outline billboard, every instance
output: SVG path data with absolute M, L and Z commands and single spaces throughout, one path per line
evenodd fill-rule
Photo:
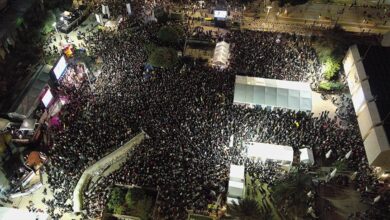
M 55 76 L 57 80 L 61 77 L 67 66 L 67 63 L 64 56 L 62 56 L 57 63 L 53 70 Z
M 53 99 L 53 95 L 51 91 L 49 90 L 51 89 L 47 89 L 47 90 L 42 98 L 42 101 L 45 107 L 48 107 L 51 102 Z

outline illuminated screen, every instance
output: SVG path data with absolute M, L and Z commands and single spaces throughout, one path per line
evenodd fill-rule
M 226 18 L 227 16 L 227 11 L 225 11 L 215 10 L 214 13 L 214 17 L 217 18 Z
M 62 74 L 65 70 L 67 66 L 66 60 L 65 59 L 63 55 L 57 63 L 53 71 L 54 71 L 55 76 L 57 80 L 61 77 Z
M 42 101 L 45 106 L 45 107 L 49 107 L 48 106 L 52 100 L 53 99 L 53 95 L 50 90 L 51 89 L 48 89 L 42 99 Z

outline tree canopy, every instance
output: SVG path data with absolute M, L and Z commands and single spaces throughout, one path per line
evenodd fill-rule
M 172 26 L 164 26 L 162 27 L 161 27 L 157 34 L 157 35 L 159 39 L 162 43 L 170 45 L 174 45 L 177 44 L 182 36 L 183 32 L 180 28 Z
M 337 74 L 340 69 L 340 65 L 338 61 L 337 63 L 337 60 L 331 56 L 329 56 L 326 60 L 324 64 L 324 70 L 323 68 L 324 74 L 324 78 L 328 80 L 331 80 L 335 78 Z
M 148 62 L 152 65 L 156 67 L 162 67 L 167 68 L 171 67 L 176 64 L 178 60 L 177 53 L 173 48 L 161 47 L 159 47 L 152 51 L 152 52 L 149 58 Z
M 263 212 L 259 204 L 256 200 L 248 198 L 244 198 L 246 199 L 240 199 L 238 203 L 234 202 L 233 203 L 233 204 L 229 206 L 229 212 L 230 212 L 232 216 L 237 217 L 242 220 L 255 220 L 261 218 L 260 216 L 262 216 Z

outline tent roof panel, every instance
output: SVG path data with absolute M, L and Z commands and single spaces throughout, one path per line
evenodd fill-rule
M 234 102 L 239 103 L 268 106 L 299 110 L 310 111 L 312 108 L 312 93 L 309 83 L 296 82 L 252 77 L 240 76 L 236 76 L 235 92 L 234 97 Z

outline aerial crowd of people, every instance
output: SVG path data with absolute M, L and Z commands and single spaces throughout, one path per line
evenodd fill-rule
M 230 164 L 245 165 L 250 176 L 272 186 L 282 175 L 274 164 L 260 162 L 246 157 L 245 142 L 257 142 L 291 146 L 296 151 L 304 147 L 313 149 L 315 156 L 319 161 L 326 160 L 325 154 L 332 150 L 331 160 L 341 160 L 351 150 L 351 155 L 347 161 L 349 169 L 357 171 L 356 186 L 360 191 L 374 190 L 376 182 L 368 165 L 356 120 L 340 123 L 340 118 L 330 118 L 327 111 L 318 116 L 311 113 L 287 110 L 273 110 L 259 107 L 251 108 L 233 103 L 235 75 L 243 75 L 285 80 L 316 82 L 319 78 L 320 64 L 308 38 L 288 34 L 247 31 L 234 31 L 225 35 L 223 39 L 232 44 L 231 66 L 224 70 L 216 69 L 194 62 L 178 64 L 171 68 L 145 69 L 148 54 L 143 46 L 151 42 L 159 45 L 156 34 L 161 25 L 157 23 L 144 24 L 142 20 L 125 18 L 115 33 L 98 31 L 85 34 L 86 48 L 94 58 L 103 60 L 100 74 L 92 86 L 87 81 L 78 89 L 62 87 L 59 92 L 69 97 L 70 103 L 65 106 L 60 116 L 62 126 L 48 129 L 54 141 L 49 153 L 51 161 L 47 167 L 49 186 L 54 193 L 54 198 L 43 201 L 50 207 L 48 211 L 55 218 L 62 217 L 54 209 L 59 208 L 61 213 L 71 211 L 73 191 L 84 170 L 129 140 L 142 130 L 148 137 L 130 152 L 128 158 L 120 168 L 107 176 L 103 176 L 84 193 L 83 207 L 87 217 L 102 217 L 113 184 L 154 187 L 160 193 L 156 206 L 157 213 L 160 219 L 186 219 L 189 210 L 201 213 L 207 210 L 207 205 L 227 194 Z M 118 1 L 105 1 L 112 9 L 112 15 L 124 13 L 123 8 L 114 6 Z M 140 13 L 146 9 L 134 4 L 133 13 Z M 374 199 L 372 194 L 368 199 Z

